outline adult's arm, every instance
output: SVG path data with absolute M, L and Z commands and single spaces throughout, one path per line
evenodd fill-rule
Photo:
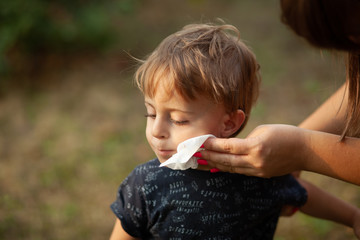
M 360 185 L 360 139 L 347 137 L 340 143 L 338 135 L 304 129 L 287 125 L 265 125 L 257 127 L 246 139 L 233 138 L 229 139 L 211 138 L 204 143 L 205 151 L 202 152 L 202 158 L 206 159 L 211 167 L 216 167 L 222 171 L 233 172 L 252 176 L 267 177 L 277 176 L 302 170 L 311 171 Z
M 346 84 L 343 84 L 335 93 L 316 110 L 307 118 L 299 125 L 299 127 L 307 129 L 336 134 L 336 135 L 340 135 L 345 127 L 345 121 L 346 109 L 348 102 L 348 97 L 346 89 Z
M 205 151 L 202 152 L 202 158 L 208 161 L 210 167 L 216 167 L 222 171 L 233 172 L 254 176 L 267 177 L 277 176 L 303 170 L 315 172 L 332 177 L 360 185 L 360 139 L 347 137 L 342 142 L 339 135 L 344 127 L 344 121 L 346 101 L 347 96 L 344 96 L 344 92 L 345 86 L 343 86 L 321 106 L 307 119 L 301 124 L 301 128 L 287 125 L 264 125 L 257 127 L 246 139 L 233 138 L 227 139 L 213 138 L 209 138 L 204 144 Z M 340 110 L 338 106 L 342 106 Z
M 342 200 L 305 181 L 301 179 L 298 179 L 301 185 L 307 190 L 308 194 L 308 199 L 305 205 L 299 209 L 306 214 L 314 217 L 332 221 L 345 225 L 349 227 L 353 228 L 356 236 L 360 239 L 360 211 L 357 207 Z

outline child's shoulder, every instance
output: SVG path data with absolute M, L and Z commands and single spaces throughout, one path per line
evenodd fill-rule
M 159 168 L 160 164 L 159 160 L 156 158 L 144 163 L 143 163 L 139 165 L 134 168 L 133 172 L 136 172 L 137 174 L 146 173 L 155 169 L 155 168 Z
M 129 191 L 134 193 L 133 191 L 138 192 L 136 193 L 143 192 L 148 194 L 154 190 L 166 183 L 162 179 L 167 176 L 169 170 L 166 168 L 160 167 L 160 163 L 158 159 L 154 159 L 142 164 L 141 164 L 134 168 L 134 169 L 123 181 L 120 186 L 120 191 Z
M 158 159 L 156 158 L 144 163 L 143 163 L 135 167 L 132 171 L 127 177 L 127 179 L 135 178 L 140 179 L 145 177 L 149 174 L 157 171 L 158 170 L 163 169 L 161 168 L 160 167 L 160 163 Z

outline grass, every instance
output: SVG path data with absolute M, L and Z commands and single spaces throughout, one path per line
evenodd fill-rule
M 98 78 L 87 81 L 84 76 L 75 83 L 71 81 L 51 89 L 28 93 L 24 91 L 14 92 L 2 98 L 1 129 L 1 159 L 0 180 L 1 184 L 0 217 L 0 239 L 76 239 L 86 237 L 100 239 L 109 234 L 114 219 L 108 208 L 115 195 L 116 188 L 131 168 L 138 164 L 145 153 L 149 156 L 150 151 L 144 143 L 143 131 L 144 127 L 142 104 L 140 100 L 130 99 L 128 93 L 133 87 L 128 77 L 124 80 L 113 79 L 111 83 L 97 82 Z M 69 72 L 67 77 L 72 78 L 75 73 Z M 91 82 L 93 87 L 83 87 Z
M 114 200 L 117 187 L 127 174 L 138 164 L 148 160 L 154 156 L 145 139 L 145 123 L 142 97 L 132 83 L 131 70 L 124 68 L 117 52 L 108 57 L 98 56 L 84 60 L 65 59 L 65 63 L 39 72 L 35 75 L 22 74 L 20 79 L 10 79 L 6 89 L 1 89 L 0 110 L 0 239 L 107 239 L 110 233 L 115 219 L 108 206 Z M 263 80 L 260 98 L 247 127 L 240 136 L 244 138 L 257 124 L 274 123 L 298 124 L 342 83 L 343 75 L 341 66 L 335 68 L 336 63 L 332 57 L 310 48 L 297 38 L 280 23 L 276 1 L 229 1 L 227 5 L 222 1 L 188 1 L 177 9 L 171 18 L 163 12 L 161 4 L 146 4 L 139 12 L 138 22 L 145 21 L 147 27 L 154 27 L 154 35 L 150 37 L 154 45 L 166 35 L 186 23 L 204 18 L 212 19 L 220 17 L 239 27 L 243 36 L 254 50 L 261 65 Z M 291 218 L 281 218 L 275 239 L 355 239 L 349 229 L 340 225 L 307 217 L 300 213 Z M 346 200 L 358 205 L 360 200 L 359 188 L 346 183 L 307 172 L 303 177 L 309 180 Z M 141 57 L 150 51 L 152 46 L 142 47 L 143 37 L 131 51 L 137 57 Z M 37 87 L 22 87 L 11 82 L 30 83 L 37 81 Z M 162 13 L 152 17 L 150 13 Z M 137 30 L 136 35 L 144 34 Z

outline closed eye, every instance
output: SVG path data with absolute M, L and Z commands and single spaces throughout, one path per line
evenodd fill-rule
M 179 126 L 188 124 L 190 122 L 187 120 L 181 121 L 173 120 L 173 119 L 170 121 L 176 125 L 180 125 Z
M 150 118 L 155 119 L 156 117 L 156 115 L 154 114 L 146 114 L 144 115 L 146 118 Z

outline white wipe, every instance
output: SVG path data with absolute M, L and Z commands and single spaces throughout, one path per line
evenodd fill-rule
M 177 148 L 177 153 L 160 165 L 160 167 L 164 167 L 165 166 L 175 170 L 185 170 L 190 168 L 195 169 L 198 167 L 197 158 L 192 156 L 200 149 L 200 148 L 203 143 L 210 137 L 216 137 L 213 135 L 210 134 L 206 135 L 202 135 L 197 137 L 191 138 L 179 144 Z

